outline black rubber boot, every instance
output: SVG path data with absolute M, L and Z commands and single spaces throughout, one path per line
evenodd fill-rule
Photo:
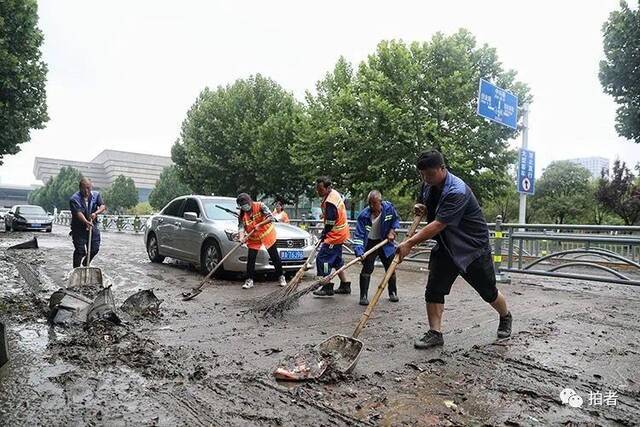
M 351 282 L 341 282 L 339 286 L 335 291 L 336 294 L 351 294 Z
M 370 282 L 370 275 L 368 274 L 360 274 L 360 299 L 359 304 L 365 306 L 369 305 L 368 294 L 368 290 Z
M 399 300 L 397 293 L 396 277 L 395 272 L 391 277 L 389 281 L 388 286 L 389 300 L 392 302 L 398 302 Z
M 333 296 L 334 294 L 333 286 L 335 286 L 331 282 L 324 285 L 319 289 L 313 292 L 314 295 L 323 297 L 326 296 Z

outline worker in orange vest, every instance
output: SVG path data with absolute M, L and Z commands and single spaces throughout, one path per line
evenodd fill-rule
M 279 286 L 286 286 L 286 280 L 283 273 L 282 264 L 275 244 L 277 239 L 273 216 L 270 210 L 264 203 L 252 201 L 251 197 L 245 193 L 241 193 L 237 198 L 237 204 L 241 209 L 238 219 L 238 239 L 242 242 L 245 238 L 245 234 L 252 231 L 258 226 L 255 232 L 248 237 L 246 243 L 248 250 L 246 280 L 242 288 L 247 289 L 254 287 L 255 269 L 255 265 L 258 252 L 263 245 L 266 249 L 275 268 L 275 272 L 279 277 Z M 258 225 L 269 219 L 265 224 Z
M 283 205 L 282 201 L 277 201 L 275 204 L 275 211 L 273 215 L 275 219 L 279 222 L 288 223 L 290 222 L 289 217 L 287 213 L 284 209 L 284 205 Z
M 321 177 L 316 180 L 316 191 L 322 199 L 321 205 L 324 228 L 321 237 L 322 244 L 319 249 L 316 259 L 317 275 L 323 277 L 328 276 L 333 268 L 338 269 L 343 266 L 342 251 L 342 246 L 350 236 L 345 205 L 340 194 L 333 187 L 329 177 Z M 342 271 L 339 275 L 340 284 L 334 293 L 341 294 L 351 294 L 351 287 Z M 334 296 L 333 283 L 329 282 L 313 293 L 317 296 Z

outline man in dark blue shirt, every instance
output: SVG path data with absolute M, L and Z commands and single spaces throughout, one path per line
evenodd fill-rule
M 89 230 L 92 229 L 91 244 L 91 259 L 98 253 L 100 244 L 100 233 L 98 227 L 97 216 L 105 211 L 106 207 L 103 202 L 99 192 L 93 191 L 91 181 L 87 178 L 83 177 L 79 183 L 79 191 L 72 195 L 70 202 L 70 208 L 72 216 L 71 223 L 71 234 L 74 246 L 73 261 L 73 268 L 79 267 L 87 254 L 86 249 L 89 239 Z M 88 266 L 91 260 L 89 260 L 83 263 Z
M 429 331 L 415 341 L 414 346 L 421 349 L 443 345 L 441 325 L 445 299 L 459 274 L 500 314 L 498 333 L 498 338 L 510 337 L 512 318 L 504 297 L 497 288 L 490 247 L 488 227 L 476 198 L 470 188 L 460 179 L 446 169 L 442 155 L 436 149 L 421 153 L 416 165 L 423 181 L 415 210 L 417 214 L 427 214 L 428 225 L 411 237 L 405 240 L 398 246 L 397 251 L 401 259 L 408 254 L 412 247 L 433 237 L 437 243 L 430 256 L 428 278 L 425 293 Z

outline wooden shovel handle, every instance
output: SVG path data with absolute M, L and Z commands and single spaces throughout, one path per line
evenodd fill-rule
M 224 262 L 228 258 L 239 248 L 246 242 L 242 241 L 239 241 L 218 263 L 207 275 L 201 282 L 194 290 L 200 290 L 210 278 Z M 256 229 L 254 229 L 245 236 L 245 240 L 252 234 L 254 233 Z
M 310 289 L 312 288 L 317 289 L 323 284 L 327 283 L 337 275 L 341 272 L 356 264 L 375 252 L 389 242 L 387 238 L 374 246 L 360 256 L 355 258 L 340 268 L 329 275 L 318 279 L 312 282 L 306 289 Z M 285 294 L 288 295 L 293 292 Z
M 328 276 L 322 278 L 320 281 L 321 282 L 327 283 L 343 271 L 355 264 L 360 262 L 373 253 L 374 253 L 379 249 L 388 243 L 389 239 L 385 239 L 380 242 L 371 248 L 360 256 L 355 258 L 348 263 L 344 265 L 339 269 L 334 271 L 333 273 Z
M 298 271 L 288 284 L 286 289 L 285 296 L 287 296 L 294 292 L 297 288 L 305 273 L 308 268 L 310 261 L 314 259 L 317 252 L 319 248 L 323 241 L 319 241 L 315 246 L 311 253 L 303 265 Z
M 87 250 L 86 267 L 89 267 L 89 265 L 91 261 L 91 253 L 92 235 L 93 223 L 91 220 L 91 225 L 89 229 L 88 237 Z
M 362 330 L 365 326 L 369 318 L 389 280 L 394 273 L 400 261 L 399 256 L 395 255 L 390 266 L 389 266 L 383 279 L 379 285 L 374 295 L 366 309 L 362 315 L 352 335 L 354 339 L 358 337 Z M 414 234 L 423 216 L 415 216 L 408 233 L 409 236 Z

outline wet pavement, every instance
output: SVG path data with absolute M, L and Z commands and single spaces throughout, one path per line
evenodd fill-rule
M 413 339 L 427 330 L 423 295 L 426 272 L 417 267 L 404 266 L 398 273 L 400 303 L 391 303 L 384 295 L 360 338 L 366 344 L 355 370 L 349 375 L 329 375 L 320 381 L 305 383 L 277 383 L 270 374 L 282 359 L 335 334 L 350 335 L 365 307 L 358 306 L 357 284 L 358 266 L 348 272 L 355 294 L 324 299 L 305 296 L 300 305 L 280 319 L 263 319 L 246 312 L 256 299 L 276 289 L 276 282 L 260 280 L 252 290 L 242 290 L 240 280 L 218 280 L 192 301 L 182 301 L 181 294 L 199 283 L 203 277 L 186 264 L 168 261 L 161 265 L 149 263 L 140 234 L 102 233 L 103 245 L 92 266 L 101 268 L 107 285 L 111 285 L 116 307 L 138 291 L 151 289 L 161 302 L 158 309 L 133 317 L 121 312 L 122 326 L 97 321 L 86 327 L 50 327 L 47 322 L 49 296 L 62 285 L 71 268 L 72 245 L 65 227 L 57 226 L 52 234 L 38 234 L 39 250 L 6 251 L 7 246 L 30 239 L 34 233 L 0 233 L 0 318 L 6 321 L 12 361 L 0 371 L 0 425 L 315 425 L 537 425 L 580 423 L 603 425 L 639 425 L 640 417 L 640 289 L 628 286 L 514 275 L 512 283 L 502 286 L 514 317 L 513 337 L 498 341 L 495 336 L 499 318 L 461 278 L 449 296 L 444 318 L 444 347 L 426 351 L 414 350 Z M 560 392 L 569 387 L 583 399 L 581 408 L 563 404 Z M 382 278 L 382 268 L 377 266 L 371 288 Z

